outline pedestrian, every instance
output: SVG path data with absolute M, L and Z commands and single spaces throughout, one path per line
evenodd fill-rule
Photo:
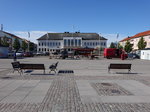
M 14 52 L 14 61 L 17 61 L 16 52 Z

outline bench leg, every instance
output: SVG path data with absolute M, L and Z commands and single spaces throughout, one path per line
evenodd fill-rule
M 108 73 L 110 73 L 110 69 L 108 69 Z
M 132 72 L 131 71 L 131 69 L 128 69 L 128 73 Z

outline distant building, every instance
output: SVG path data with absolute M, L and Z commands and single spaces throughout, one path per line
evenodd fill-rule
M 145 50 L 141 50 L 141 56 L 140 54 L 141 58 L 141 59 L 150 60 L 150 49 L 143 49 Z
M 124 47 L 126 42 L 129 41 L 132 45 L 133 43 L 133 50 L 138 50 L 138 43 L 141 37 L 145 38 L 144 39 L 147 43 L 146 48 L 150 48 L 150 30 L 148 31 L 142 32 L 130 37 L 128 37 L 124 39 L 119 42 L 121 46 L 122 45 Z
M 9 56 L 8 55 L 9 48 L 0 44 L 0 58 L 4 58 Z
M 36 51 L 41 52 L 55 52 L 57 50 L 66 49 L 68 51 L 72 51 L 73 48 L 95 48 L 97 47 L 106 48 L 107 44 L 107 39 L 103 37 L 96 33 L 83 33 L 77 32 L 73 33 L 65 32 L 63 33 L 48 33 L 44 35 L 38 39 L 37 38 L 38 42 L 38 50 Z
M 23 40 L 24 41 L 25 41 L 28 45 L 30 41 L 27 40 L 19 37 L 13 34 L 3 31 L 0 30 L 0 40 L 0 44 L 3 44 L 1 42 L 4 41 L 4 38 L 6 42 L 7 41 L 9 49 L 9 51 L 15 50 L 13 48 L 14 39 L 15 41 L 16 37 L 19 41 L 21 45 Z M 36 48 L 35 46 L 35 50 L 36 52 Z M 32 41 L 31 43 L 33 43 Z M 36 44 L 35 45 L 36 47 Z

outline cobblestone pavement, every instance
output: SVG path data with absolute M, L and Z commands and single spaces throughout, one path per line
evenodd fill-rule
M 53 80 L 52 83 L 49 88 L 46 95 L 41 103 L 0 103 L 0 112 L 149 112 L 150 110 L 150 103 L 110 103 L 94 102 L 88 103 L 82 102 L 76 82 L 76 80 L 83 80 L 104 79 L 108 79 L 108 76 L 96 76 L 91 78 L 90 76 L 86 76 L 82 77 L 78 76 L 74 76 L 73 74 L 62 74 L 64 75 L 52 76 L 29 76 L 31 77 L 25 76 L 12 76 L 9 79 L 9 80 L 13 79 L 24 80 L 30 79 L 35 80 L 40 80 L 38 79 L 44 80 L 46 79 Z M 109 77 L 110 81 L 112 79 L 123 79 L 121 80 L 128 79 L 138 80 L 142 78 L 141 77 L 136 75 L 137 76 L 131 75 L 128 75 L 124 76 L 113 76 Z M 1 72 L 1 78 L 6 76 L 5 74 L 10 71 L 8 70 L 6 70 Z M 145 82 L 143 78 L 141 82 Z M 146 78 L 144 79 L 148 81 L 148 79 Z M 4 79 L 4 80 L 8 80 L 8 79 Z
M 148 68 L 149 63 L 145 61 L 143 62 L 147 64 L 146 69 L 145 67 L 141 68 L 145 72 L 142 74 L 136 74 L 136 72 L 139 73 L 142 71 L 137 71 L 141 66 L 139 61 L 136 62 L 137 64 L 134 69 L 133 69 L 135 73 L 131 74 L 120 74 L 118 75 L 114 74 L 110 74 L 108 75 L 104 72 L 107 71 L 107 63 L 109 63 L 109 59 L 104 62 L 101 59 L 101 64 L 97 61 L 94 62 L 92 61 L 87 62 L 86 64 L 78 62 L 79 61 L 73 62 L 75 61 L 69 61 L 63 63 L 63 60 L 61 65 L 60 63 L 60 68 L 66 69 L 69 65 L 71 70 L 76 70 L 78 74 L 68 74 L 52 75 L 54 74 L 48 75 L 50 74 L 42 75 L 29 75 L 25 74 L 20 76 L 17 72 L 15 74 L 11 75 L 6 75 L 12 72 L 12 69 L 10 69 L 10 66 L 7 66 L 0 71 L 0 80 L 5 81 L 11 80 L 18 81 L 31 80 L 47 81 L 51 81 L 51 84 L 49 85 L 45 95 L 40 103 L 24 102 L 18 102 L 20 103 L 12 102 L 0 102 L 0 112 L 150 112 L 150 103 L 143 102 L 139 102 L 131 103 L 130 102 L 118 103 L 112 102 L 114 103 L 108 102 L 108 103 L 100 101 L 98 102 L 92 100 L 87 102 L 82 101 L 82 96 L 80 92 L 81 92 L 78 86 L 78 81 L 82 81 L 83 80 L 89 82 L 90 85 L 96 93 L 98 93 L 99 97 L 108 96 L 114 96 L 111 94 L 99 93 L 99 82 L 98 81 L 103 80 L 101 81 L 110 80 L 108 81 L 115 80 L 123 81 L 126 80 L 132 80 L 144 85 L 148 87 L 150 87 L 150 78 Z M 134 96 L 134 94 L 128 90 L 124 93 L 115 95 L 116 96 L 120 96 L 124 95 L 128 97 L 129 96 Z M 40 61 L 43 63 L 45 63 L 45 65 L 49 65 L 47 59 Z M 99 73 L 99 68 L 101 68 L 102 73 L 105 73 L 105 75 L 98 75 Z M 92 83 L 96 83 L 98 84 L 96 88 L 92 87 Z M 115 90 L 117 87 L 120 91 L 120 87 L 114 85 Z M 76 66 L 80 64 L 81 64 L 82 69 L 80 70 L 80 66 Z M 93 76 L 93 71 L 97 71 Z M 72 66 L 71 65 L 72 63 L 77 64 Z M 86 74 L 80 74 L 80 72 L 82 73 L 82 71 Z M 107 88 L 103 88 L 104 92 L 106 92 L 105 89 Z M 91 65 L 96 62 L 96 65 Z M 87 75 L 88 71 L 92 71 L 88 74 Z M 30 62 L 32 59 L 28 60 L 26 60 Z M 67 64 L 64 66 L 63 64 Z M 52 61 L 55 62 L 56 60 Z M 119 62 L 121 61 L 116 60 Z M 90 97 L 90 95 L 89 96 L 86 97 Z M 36 58 L 35 61 L 36 63 Z M 134 60 L 133 63 L 134 65 Z M 9 64 L 4 64 L 7 65 Z M 90 94 L 90 90 L 89 93 Z

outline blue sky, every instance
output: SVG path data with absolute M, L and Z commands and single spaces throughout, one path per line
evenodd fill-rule
M 0 24 L 4 24 L 4 30 L 13 33 L 22 37 L 27 38 L 27 32 L 30 31 L 31 35 L 30 40 L 35 41 L 35 39 L 47 32 L 62 32 L 67 31 L 71 32 L 73 31 L 88 32 L 92 32 L 99 33 L 109 39 L 109 43 L 112 41 L 116 41 L 116 36 L 118 32 L 120 35 L 118 41 L 125 37 L 134 35 L 137 33 L 145 31 L 150 29 L 150 0 L 0 0 Z M 74 24 L 74 30 L 72 27 Z

